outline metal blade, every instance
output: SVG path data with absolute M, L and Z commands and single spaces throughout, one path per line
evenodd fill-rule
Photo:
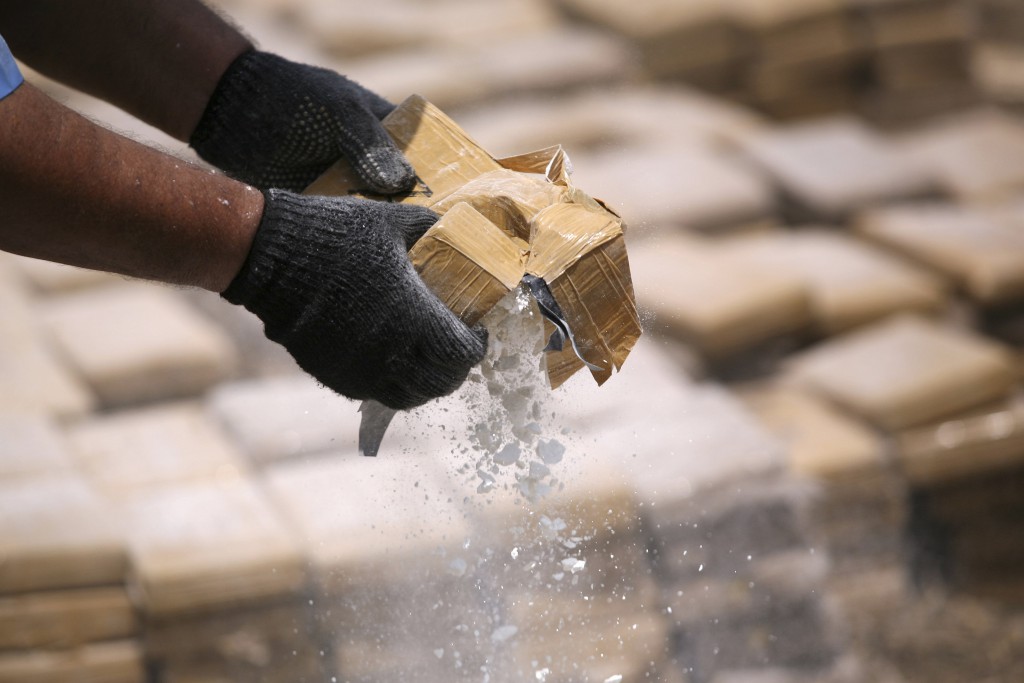
M 358 439 L 359 452 L 365 456 L 376 456 L 384 436 L 392 420 L 398 411 L 387 407 L 380 403 L 372 400 L 366 400 L 359 406 L 359 411 L 362 415 L 360 425 Z

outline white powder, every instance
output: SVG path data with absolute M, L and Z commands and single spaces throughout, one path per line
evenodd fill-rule
M 508 443 L 493 456 L 494 462 L 499 465 L 506 466 L 514 464 L 518 461 L 521 455 L 521 450 L 518 443 Z
M 513 625 L 503 625 L 494 630 L 491 635 L 492 642 L 497 643 L 501 643 L 510 639 L 516 635 L 518 631 L 517 627 Z
M 565 447 L 557 440 L 552 439 L 550 440 L 540 440 L 536 450 L 538 457 L 546 464 L 551 465 L 559 463 L 562 459 L 565 452 Z
M 564 571 L 569 571 L 574 574 L 577 573 L 585 568 L 586 561 L 584 560 L 573 557 L 569 557 L 562 560 L 561 565 Z
M 476 475 L 478 493 L 488 494 L 496 490 L 509 490 L 534 503 L 552 490 L 554 481 L 550 467 L 562 461 L 565 449 L 556 439 L 544 436 L 550 432 L 557 432 L 560 427 L 544 424 L 552 419 L 551 412 L 544 407 L 550 393 L 544 368 L 545 329 L 543 320 L 530 294 L 521 286 L 495 306 L 482 321 L 489 331 L 488 355 L 470 376 L 469 386 L 476 390 L 470 401 L 475 416 L 469 435 L 470 451 L 477 459 L 470 471 Z

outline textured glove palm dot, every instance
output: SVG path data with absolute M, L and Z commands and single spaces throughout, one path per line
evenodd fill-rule
M 302 191 L 339 158 L 346 157 L 370 189 L 383 194 L 392 194 L 412 189 L 416 176 L 379 121 L 395 107 L 379 96 L 333 71 L 295 63 L 268 53 L 250 51 L 234 61 L 222 77 L 190 141 L 197 154 L 234 177 L 266 190 L 272 187 Z

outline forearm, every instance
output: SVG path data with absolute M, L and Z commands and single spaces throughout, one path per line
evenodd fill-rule
M 222 73 L 237 56 L 252 47 L 250 41 L 198 0 L 37 0 L 27 1 L 0 0 L 0 29 L 15 55 L 38 71 L 112 103 L 182 141 L 188 141 Z
M 27 83 L 0 102 L 0 238 L 1 250 L 59 262 L 176 284 L 193 285 L 219 292 L 226 288 L 243 263 L 263 211 L 263 196 L 254 188 L 144 146 L 98 126 L 60 105 Z

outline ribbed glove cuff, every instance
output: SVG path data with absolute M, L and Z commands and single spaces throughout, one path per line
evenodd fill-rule
M 295 315 L 295 311 L 304 304 L 312 287 L 316 287 L 312 271 L 317 260 L 316 256 L 321 250 L 319 243 L 313 244 L 309 238 L 309 225 L 317 219 L 315 208 L 298 196 L 286 191 L 264 190 L 264 214 L 247 257 L 239 273 L 222 294 L 223 298 L 236 305 L 242 305 L 263 319 L 270 331 L 277 323 Z

